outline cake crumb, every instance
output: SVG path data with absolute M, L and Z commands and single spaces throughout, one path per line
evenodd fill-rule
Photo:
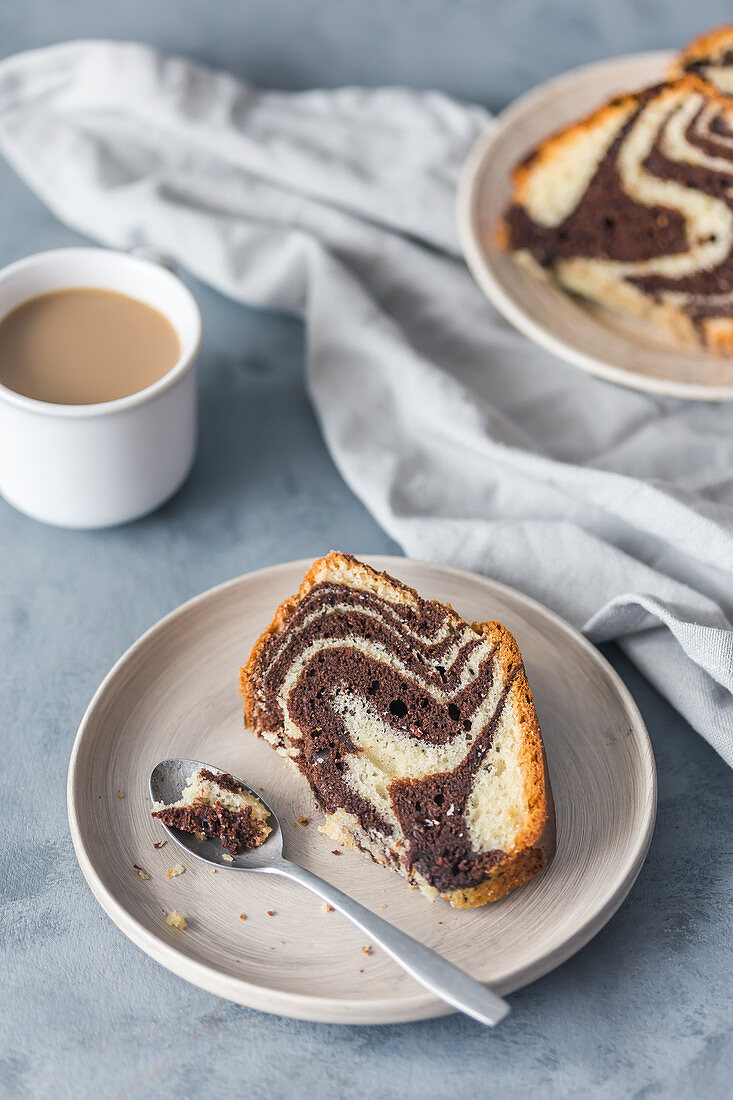
M 361 974 L 365 973 L 364 972 L 364 971 L 361 967 L 359 970 L 360 975 Z
M 373 951 L 373 950 L 372 946 L 368 945 L 364 945 L 362 948 L 363 953 L 368 956 L 372 955 Z
M 280 943 L 281 945 L 285 945 L 285 942 L 287 941 L 281 940 Z
M 383 903 L 380 906 L 381 909 L 386 909 L 387 907 L 387 905 Z
M 226 862 L 233 863 L 234 859 L 232 855 L 226 851 L 222 853 L 222 857 Z
M 275 915 L 275 911 L 269 910 L 268 909 L 267 914 L 269 917 L 273 917 Z
M 181 913 L 174 910 L 165 914 L 165 919 L 167 924 L 182 931 L 187 927 L 187 922 Z
M 336 856 L 340 856 L 341 855 L 341 851 L 339 850 L 332 850 L 332 854 Z
M 166 876 L 168 879 L 179 876 L 185 872 L 185 868 L 179 863 L 168 869 L 166 873 Z
M 240 912 L 239 915 L 239 919 L 242 921 L 246 921 L 247 918 L 245 914 Z
M 144 881 L 149 879 L 150 876 L 143 868 L 136 864 L 133 865 L 133 866 L 137 873 L 139 878 Z
M 124 794 L 122 790 L 118 789 L 117 792 L 117 798 L 120 800 L 124 799 Z
M 325 912 L 330 912 L 334 911 L 334 907 L 329 904 L 324 902 L 322 906 L 322 910 Z
M 154 842 L 153 846 L 155 849 L 159 849 L 165 845 L 166 844 L 166 840 L 161 840 L 157 842 Z
M 215 869 L 211 869 L 209 873 L 214 876 L 217 872 L 217 870 Z
M 308 826 L 309 822 L 309 817 L 302 815 L 297 819 L 297 823 L 303 827 Z

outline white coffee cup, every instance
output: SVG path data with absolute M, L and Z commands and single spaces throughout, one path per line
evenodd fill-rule
M 179 337 L 181 351 L 177 363 L 155 383 L 129 396 L 102 403 L 82 405 L 51 404 L 21 395 L 0 384 L 0 493 L 17 509 L 42 522 L 73 528 L 96 528 L 120 524 L 149 513 L 173 495 L 189 474 L 195 455 L 197 437 L 195 363 L 203 330 L 196 300 L 178 277 L 163 265 L 135 255 L 98 248 L 66 248 L 35 254 L 0 270 L 0 318 L 28 299 L 53 290 L 77 287 L 108 289 L 134 297 L 159 311 L 171 322 Z

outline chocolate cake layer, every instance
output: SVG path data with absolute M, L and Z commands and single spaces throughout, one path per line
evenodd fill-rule
M 240 851 L 258 846 L 262 841 L 262 829 L 260 824 L 253 820 L 252 807 L 246 806 L 240 810 L 232 811 L 220 805 L 209 805 L 200 799 L 189 807 L 170 807 L 154 812 L 152 816 L 159 818 L 165 825 L 206 838 L 218 838 L 225 849 L 234 855 Z

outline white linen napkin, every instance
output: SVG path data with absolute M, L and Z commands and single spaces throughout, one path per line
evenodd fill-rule
M 296 311 L 306 319 L 308 387 L 334 460 L 347 482 L 408 555 L 476 569 L 517 587 L 556 609 L 596 642 L 616 638 L 642 671 L 726 760 L 733 761 L 733 407 L 660 398 L 612 386 L 561 363 L 520 336 L 487 304 L 459 257 L 453 213 L 456 180 L 465 152 L 490 119 L 484 111 L 427 91 L 346 89 L 289 94 L 258 91 L 232 78 L 134 44 L 89 41 L 64 44 L 8 58 L 0 64 L 0 150 L 63 222 L 111 246 L 154 245 L 225 294 L 251 304 Z

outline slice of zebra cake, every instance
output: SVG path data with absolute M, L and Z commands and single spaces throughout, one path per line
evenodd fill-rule
M 499 242 L 530 267 L 542 268 L 568 290 L 622 312 L 643 317 L 666 328 L 679 342 L 702 344 L 720 354 L 733 354 L 733 102 L 696 76 L 691 75 L 610 100 L 586 118 L 547 139 L 514 170 L 512 200 L 498 229 Z
M 440 894 L 457 907 L 473 907 L 499 898 L 546 867 L 554 853 L 554 814 L 541 734 L 519 650 L 513 636 L 498 622 L 468 624 L 447 605 L 422 598 L 412 589 L 345 554 L 333 552 L 310 567 L 297 595 L 283 602 L 239 673 L 247 724 L 299 768 L 328 817 L 322 830 L 338 842 L 362 851 L 433 896 Z

